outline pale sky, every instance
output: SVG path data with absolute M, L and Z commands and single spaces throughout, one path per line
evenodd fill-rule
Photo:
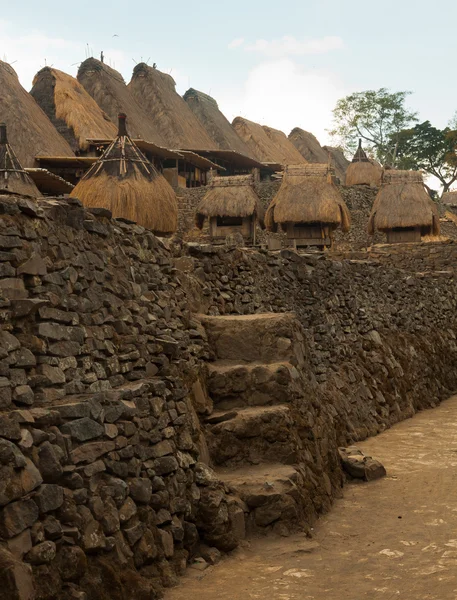
M 289 132 L 296 125 L 314 133 L 323 144 L 330 141 L 326 132 L 331 126 L 331 111 L 338 98 L 352 92 L 387 87 L 393 91 L 411 90 L 409 105 L 437 127 L 444 127 L 457 109 L 457 85 L 453 67 L 456 54 L 457 2 L 450 0 L 392 0 L 356 2 L 333 0 L 261 0 L 232 0 L 227 2 L 175 0 L 171 3 L 141 0 L 131 3 L 115 0 L 66 2 L 51 0 L 23 0 L 20 4 L 8 3 L 2 6 L 0 22 L 0 59 L 11 62 L 25 88 L 29 91 L 34 73 L 47 64 L 76 76 L 78 64 L 90 54 L 98 58 L 103 49 L 106 62 L 121 72 L 128 83 L 135 63 L 144 60 L 171 74 L 177 82 L 177 91 L 183 94 L 190 86 L 212 95 L 230 121 L 237 115 Z

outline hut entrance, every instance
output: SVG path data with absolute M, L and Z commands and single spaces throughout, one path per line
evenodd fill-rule
M 224 239 L 229 235 L 239 233 L 246 239 L 251 239 L 255 225 L 254 219 L 251 217 L 218 217 L 210 217 L 210 235 L 214 238 Z
M 396 243 L 421 242 L 421 228 L 417 227 L 410 227 L 406 228 L 394 228 L 386 232 L 387 236 L 387 243 Z
M 319 224 L 293 223 L 288 223 L 286 230 L 287 238 L 294 241 L 297 246 L 326 246 L 330 247 L 332 244 L 332 237 L 330 227 L 325 225 Z

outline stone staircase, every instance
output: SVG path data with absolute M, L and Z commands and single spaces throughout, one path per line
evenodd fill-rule
M 305 472 L 299 465 L 304 449 L 296 427 L 294 406 L 300 393 L 300 368 L 304 365 L 301 328 L 293 313 L 268 313 L 243 316 L 201 316 L 200 320 L 205 328 L 214 360 L 208 366 L 207 389 L 214 406 L 212 413 L 205 419 L 204 428 L 211 461 L 217 475 L 226 485 L 237 502 L 244 508 L 248 533 L 270 528 L 283 535 L 297 529 L 300 523 L 304 523 L 307 510 Z

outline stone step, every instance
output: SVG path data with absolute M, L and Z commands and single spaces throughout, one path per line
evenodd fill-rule
M 259 529 L 272 528 L 282 535 L 300 529 L 299 523 L 303 523 L 306 510 L 306 504 L 303 493 L 305 489 L 305 482 L 303 474 L 294 467 L 276 463 L 266 464 L 236 468 L 217 468 L 217 475 L 225 484 L 233 495 L 240 498 L 246 505 L 248 512 L 246 519 L 247 531 L 252 533 Z
M 288 403 L 292 398 L 293 394 L 292 385 L 300 377 L 294 366 L 288 362 L 262 363 L 256 363 L 242 364 L 231 361 L 217 361 L 208 365 L 208 374 L 207 387 L 214 404 L 218 409 L 227 410 L 248 406 L 255 406 Z
M 294 345 L 293 341 L 300 337 L 298 322 L 294 313 L 263 313 L 259 314 L 247 315 L 211 316 L 199 315 L 199 318 L 206 330 L 210 345 L 217 359 L 245 362 L 259 361 L 264 363 L 288 361 L 294 356 Z
M 256 464 L 275 461 L 285 464 L 291 464 L 297 461 L 297 451 L 301 446 L 301 442 L 294 430 L 290 410 L 287 405 L 277 405 L 273 406 L 251 407 L 230 411 L 214 411 L 208 419 L 206 430 L 208 446 L 211 458 L 214 464 L 228 466 L 240 464 Z

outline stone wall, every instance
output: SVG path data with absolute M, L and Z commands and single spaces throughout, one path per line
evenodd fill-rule
M 138 226 L 111 219 L 108 210 L 84 211 L 78 201 L 42 200 L 36 204 L 25 198 L 0 196 L 0 472 L 0 583 L 12 600 L 105 600 L 149 599 L 161 596 L 162 586 L 171 585 L 203 543 L 227 551 L 236 545 L 250 511 L 204 464 L 209 462 L 205 435 L 214 448 L 208 421 L 214 411 L 204 383 L 216 354 L 197 315 L 251 315 L 261 313 L 296 313 L 299 322 L 288 326 L 281 343 L 290 338 L 299 349 L 290 360 L 298 373 L 291 388 L 282 371 L 272 377 L 285 382 L 280 394 L 290 396 L 296 455 L 303 478 L 299 492 L 306 508 L 299 516 L 304 528 L 329 507 L 342 482 L 336 447 L 374 434 L 420 409 L 433 406 L 457 387 L 456 350 L 456 293 L 452 267 L 455 244 L 435 244 L 378 249 L 378 254 L 296 254 L 285 250 L 279 253 L 162 241 Z M 235 454 L 229 458 L 234 465 L 240 460 Z

